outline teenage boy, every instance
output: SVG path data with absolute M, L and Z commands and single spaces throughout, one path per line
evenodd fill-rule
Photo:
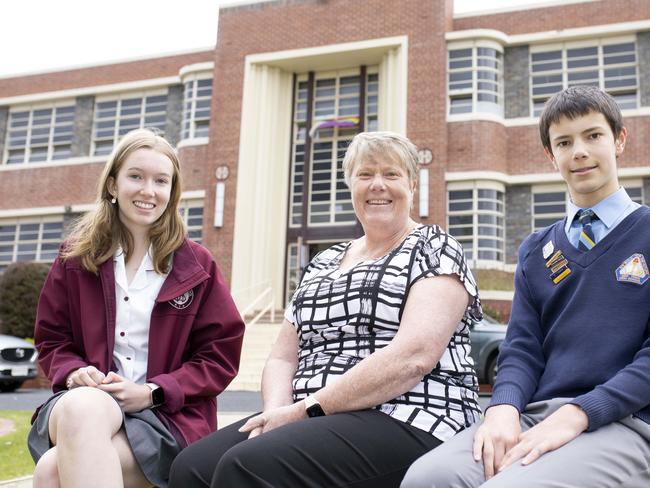
M 540 119 L 540 133 L 545 153 L 568 185 L 570 196 L 567 218 L 529 236 L 520 246 L 515 281 L 515 293 L 507 335 L 500 349 L 498 377 L 483 422 L 463 432 L 413 463 L 402 484 L 402 488 L 429 487 L 572 487 L 581 488 L 650 486 L 650 280 L 647 261 L 650 257 L 650 208 L 633 203 L 617 179 L 616 160 L 623 152 L 627 136 L 617 104 L 609 95 L 594 87 L 577 86 L 561 91 L 548 101 Z

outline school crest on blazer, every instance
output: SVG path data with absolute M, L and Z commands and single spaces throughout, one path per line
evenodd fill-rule
M 169 301 L 168 303 L 175 308 L 179 310 L 185 309 L 192 303 L 194 296 L 193 290 L 189 290 L 183 294 Z

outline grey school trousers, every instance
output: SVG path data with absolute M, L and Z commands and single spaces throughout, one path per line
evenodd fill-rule
M 409 469 L 401 485 L 402 488 L 607 488 L 650 488 L 650 426 L 641 420 L 630 416 L 592 432 L 584 433 L 559 449 L 547 453 L 528 466 L 516 463 L 486 482 L 483 473 L 483 462 L 474 462 L 472 452 L 473 437 L 478 424 L 460 433 L 439 447 L 418 459 Z M 522 430 L 526 430 L 540 422 L 569 400 L 567 399 L 554 399 L 549 401 L 530 403 L 521 416 Z

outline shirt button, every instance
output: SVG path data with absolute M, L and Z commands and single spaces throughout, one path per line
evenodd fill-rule
M 131 360 L 131 357 L 126 357 L 127 360 Z
M 125 336 L 125 332 L 120 332 L 120 336 L 123 337 Z
M 127 297 L 126 295 L 124 298 L 124 301 L 128 301 L 129 299 L 128 295 Z

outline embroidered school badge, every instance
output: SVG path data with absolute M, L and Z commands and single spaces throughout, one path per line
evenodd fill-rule
M 181 310 L 186 308 L 192 303 L 194 295 L 193 290 L 190 290 L 168 302 L 168 303 L 175 308 Z
M 616 270 L 616 277 L 618 281 L 636 283 L 634 284 L 643 285 L 650 277 L 647 264 L 644 257 L 641 253 L 635 253 L 624 261 Z

